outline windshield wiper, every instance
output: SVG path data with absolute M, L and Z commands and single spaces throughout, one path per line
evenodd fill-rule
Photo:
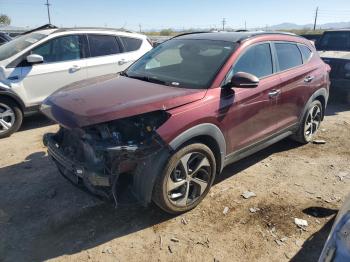
M 169 86 L 170 84 L 170 83 L 159 79 L 147 76 L 130 75 L 127 75 L 127 77 L 128 77 L 144 81 L 153 83 L 165 85 Z

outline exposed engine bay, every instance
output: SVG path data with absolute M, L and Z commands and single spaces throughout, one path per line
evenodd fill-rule
M 84 184 L 87 189 L 93 193 L 113 200 L 117 203 L 117 198 L 115 190 L 118 182 L 119 175 L 127 173 L 133 174 L 142 163 L 144 159 L 156 154 L 167 146 L 155 130 L 169 118 L 169 114 L 162 110 L 153 112 L 81 128 L 69 129 L 61 127 L 56 134 L 48 134 L 44 136 L 44 142 L 48 147 L 48 153 L 53 159 L 62 175 L 75 184 Z

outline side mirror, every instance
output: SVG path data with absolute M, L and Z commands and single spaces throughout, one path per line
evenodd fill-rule
M 29 54 L 31 55 L 28 55 L 26 59 L 28 63 L 32 64 L 36 64 L 41 63 L 45 60 L 44 59 L 41 55 L 33 54 Z
M 232 88 L 232 87 L 247 88 L 254 88 L 258 86 L 259 84 L 259 78 L 254 75 L 248 73 L 242 72 L 238 72 L 232 77 L 230 83 L 227 84 Z

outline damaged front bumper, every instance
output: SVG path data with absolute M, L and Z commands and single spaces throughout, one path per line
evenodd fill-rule
M 75 184 L 84 186 L 92 193 L 117 202 L 117 194 L 116 189 L 118 184 L 118 180 L 121 174 L 127 174 L 132 176 L 131 193 L 141 202 L 147 205 L 150 201 L 154 182 L 156 175 L 162 170 L 162 163 L 166 160 L 170 150 L 157 133 L 156 128 L 161 122 L 155 122 L 143 120 L 143 118 L 138 117 L 130 119 L 116 121 L 85 128 L 67 129 L 63 127 L 55 134 L 50 133 L 44 135 L 43 141 L 48 150 L 48 154 L 52 159 L 63 176 Z M 157 119 L 158 114 L 154 114 L 151 119 Z M 161 157 L 163 160 L 159 161 Z

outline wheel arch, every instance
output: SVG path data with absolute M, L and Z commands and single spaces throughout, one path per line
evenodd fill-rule
M 0 97 L 3 97 L 8 99 L 12 101 L 18 105 L 22 112 L 23 114 L 25 107 L 25 105 L 21 99 L 16 95 L 11 92 L 7 91 L 0 90 Z
M 326 88 L 320 88 L 311 95 L 309 99 L 305 105 L 301 115 L 300 114 L 299 121 L 300 124 L 309 106 L 313 101 L 318 100 L 321 102 L 323 111 L 322 114 L 322 121 L 324 118 L 325 112 L 328 100 L 329 94 Z

